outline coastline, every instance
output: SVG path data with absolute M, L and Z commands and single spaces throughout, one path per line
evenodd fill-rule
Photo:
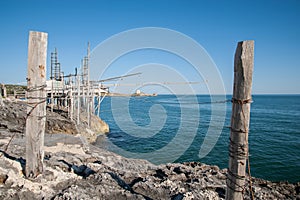
M 87 118 L 87 113 L 81 109 L 80 116 L 80 120 L 81 122 L 78 126 L 75 121 L 69 119 L 67 111 L 54 109 L 52 113 L 50 110 L 50 107 L 47 107 L 46 115 L 46 123 L 45 132 L 49 134 L 55 134 L 60 133 L 74 135 L 81 134 L 90 144 L 96 141 L 98 135 L 102 135 L 109 132 L 109 126 L 105 122 L 95 115 L 91 115 L 91 125 L 92 126 L 88 127 Z M 15 133 L 23 134 L 25 126 L 26 120 L 26 116 L 27 106 L 26 101 L 15 99 L 10 99 L 8 98 L 4 100 L 4 106 L 0 107 L 0 128 L 3 128 Z
M 76 198 L 81 199 L 198 199 L 224 199 L 226 188 L 226 176 L 227 170 L 197 162 L 179 163 L 172 163 L 160 165 L 154 165 L 145 160 L 129 159 L 97 147 L 85 142 L 79 134 L 62 134 L 58 133 L 54 134 L 45 133 L 45 147 L 44 174 L 39 176 L 36 180 L 31 180 L 25 179 L 22 171 L 25 164 L 25 138 L 22 134 L 22 128 L 21 120 L 23 116 L 17 112 L 9 112 L 4 114 L 3 110 L 0 106 L 0 116 L 3 116 L 0 127 L 0 198 L 3 199 L 72 199 Z M 252 179 L 254 194 L 256 199 L 295 199 L 299 198 L 300 183 L 290 184 L 286 182 L 272 182 L 265 180 L 254 178 Z M 6 111 L 22 111 L 18 103 L 5 101 Z M 49 124 L 48 130 L 57 130 L 55 122 Z M 250 199 L 248 185 L 246 185 L 245 192 L 245 199 Z M 15 136 L 5 152 L 7 145 L 13 134 Z M 11 125 L 10 118 L 14 119 L 17 124 Z M 69 124 L 68 120 L 64 120 L 62 124 Z M 56 120 L 62 120 L 56 116 Z

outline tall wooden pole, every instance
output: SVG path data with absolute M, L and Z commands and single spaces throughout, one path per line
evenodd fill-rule
M 88 102 L 87 106 L 88 111 L 87 115 L 88 113 L 88 126 L 91 127 L 91 116 L 93 104 L 92 103 L 92 97 L 93 95 L 91 94 L 90 81 L 89 63 L 90 55 L 90 43 L 88 42 L 87 56 L 86 59 L 87 76 L 87 80 L 88 96 Z
M 54 79 L 53 68 L 55 64 L 54 65 L 53 55 L 56 55 L 53 53 L 51 53 L 51 70 L 50 74 L 51 72 L 51 78 L 50 76 L 51 82 L 51 95 L 50 100 L 51 98 L 51 105 L 50 103 L 51 108 L 51 112 L 53 112 L 54 100 L 54 93 L 53 95 L 54 90 L 54 86 L 53 83 L 54 85 L 53 81 L 56 79 Z M 56 53 L 56 49 L 55 47 L 55 51 Z
M 44 141 L 45 124 L 46 120 L 46 93 L 45 89 L 46 85 L 46 73 L 47 41 L 48 35 L 47 33 L 30 31 L 29 37 L 28 54 L 28 75 L 27 79 L 28 97 L 27 115 L 26 126 L 26 167 L 25 171 L 28 178 L 34 178 L 43 172 L 43 163 L 44 153 L 43 149 Z
M 97 116 L 100 117 L 100 105 L 101 91 L 101 86 L 99 83 L 98 87 L 98 91 L 100 92 L 98 92 L 97 107 Z
M 77 125 L 81 124 L 80 123 L 80 109 L 81 105 L 80 98 L 81 97 L 80 94 L 81 93 L 80 86 L 80 75 L 77 75 Z
M 2 95 L 5 99 L 7 96 L 6 88 L 5 84 L 3 84 L 1 85 L 2 89 Z
M 1 106 L 5 105 L 3 104 L 2 93 L 2 88 L 0 88 L 0 106 Z
M 235 53 L 234 68 L 234 82 L 232 103 L 231 130 L 230 136 L 229 155 L 229 164 L 227 180 L 227 185 L 226 200 L 239 200 L 243 199 L 245 188 L 245 178 L 246 164 L 248 157 L 248 137 L 250 117 L 251 90 L 252 88 L 252 77 L 254 61 L 254 41 L 243 41 L 238 43 L 237 48 Z
M 68 108 L 69 117 L 72 122 L 73 120 L 73 112 L 74 108 L 73 93 L 73 79 L 74 78 L 70 77 L 69 78 L 70 87 L 68 97 L 69 97 Z

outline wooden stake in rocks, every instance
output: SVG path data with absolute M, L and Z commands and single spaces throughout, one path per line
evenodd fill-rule
M 254 61 L 254 41 L 243 41 L 238 43 L 235 55 L 234 68 L 234 82 L 232 103 L 231 131 L 230 135 L 229 156 L 229 164 L 227 180 L 227 185 L 226 200 L 239 200 L 243 199 L 244 192 L 245 188 L 245 177 L 246 165 L 248 157 L 248 137 L 250 117 L 250 105 L 251 101 L 252 77 Z
M 0 106 L 1 106 L 5 105 L 3 104 L 2 93 L 2 88 L 0 88 Z
M 44 143 L 44 139 L 46 116 L 46 93 L 45 89 L 46 85 L 46 70 L 47 48 L 47 41 L 48 35 L 47 33 L 30 31 L 29 37 L 28 54 L 28 75 L 27 79 L 28 97 L 27 115 L 26 124 L 26 170 L 25 168 L 26 177 L 30 178 L 34 178 L 43 173 L 43 161 L 44 153 L 43 149 Z

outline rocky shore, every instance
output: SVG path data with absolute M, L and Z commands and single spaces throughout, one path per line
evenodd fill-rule
M 144 160 L 128 159 L 85 142 L 72 128 L 69 121 L 65 118 L 63 113 L 56 113 L 55 121 L 47 122 L 47 133 L 45 137 L 44 173 L 33 180 L 26 179 L 23 174 L 23 170 L 26 163 L 25 159 L 25 138 L 22 134 L 24 128 L 22 124 L 24 115 L 16 111 L 21 107 L 18 103 L 6 102 L 4 106 L 0 107 L 0 199 L 118 199 L 172 199 L 176 200 L 185 199 L 225 199 L 227 170 L 197 162 L 181 163 L 173 163 L 162 165 L 154 165 Z M 300 183 L 291 184 L 286 182 L 275 183 L 253 177 L 252 182 L 255 199 L 300 199 Z M 250 199 L 248 182 L 244 194 L 244 199 Z M 57 133 L 65 129 L 72 130 L 69 135 Z M 17 120 L 14 124 L 12 119 Z M 14 134 L 13 140 L 9 142 Z
M 103 121 L 99 118 L 93 115 L 91 117 L 91 127 L 88 127 L 87 118 L 87 114 L 83 111 L 80 112 L 80 118 L 81 124 L 77 125 L 75 121 L 71 121 L 68 117 L 68 113 L 63 110 L 58 110 L 54 109 L 54 112 L 50 112 L 50 108 L 47 106 L 46 128 L 45 132 L 49 134 L 54 134 L 61 133 L 75 135 L 79 134 L 83 136 L 89 143 L 95 142 L 99 134 L 104 134 L 109 132 L 109 126 Z M 26 113 L 27 107 L 26 102 L 19 100 L 11 100 L 7 99 L 4 104 L 6 106 L 0 106 L 0 128 L 7 130 L 11 132 L 23 134 L 26 120 Z

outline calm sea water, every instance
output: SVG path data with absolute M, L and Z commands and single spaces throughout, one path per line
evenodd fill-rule
M 176 143 L 174 151 L 180 149 L 184 150 L 182 154 L 175 162 L 198 161 L 208 164 L 217 165 L 221 168 L 226 168 L 228 163 L 228 149 L 230 129 L 229 131 L 231 112 L 231 102 L 212 102 L 210 96 L 203 95 L 194 96 L 159 95 L 155 97 L 106 97 L 101 104 L 100 117 L 110 125 L 110 132 L 107 137 L 98 138 L 97 145 L 116 152 L 116 147 L 134 153 L 149 153 L 162 149 L 172 141 L 180 131 L 187 135 L 183 140 Z M 249 139 L 250 157 L 251 170 L 252 176 L 274 181 L 283 181 L 296 182 L 300 181 L 300 95 L 254 95 L 251 107 L 251 115 Z M 218 139 L 216 144 L 207 156 L 201 159 L 199 157 L 199 151 L 207 133 L 212 115 L 212 105 L 216 103 L 220 105 L 226 103 L 226 116 L 224 126 Z M 165 160 L 158 156 L 149 158 L 149 160 L 155 160 L 159 163 Z M 172 149 L 169 149 L 167 154 L 172 155 Z M 195 128 L 195 121 L 200 123 Z M 192 130 L 195 130 L 195 136 L 192 135 Z M 230 100 L 231 96 L 226 96 L 226 99 Z M 192 141 L 187 147 L 187 141 Z

